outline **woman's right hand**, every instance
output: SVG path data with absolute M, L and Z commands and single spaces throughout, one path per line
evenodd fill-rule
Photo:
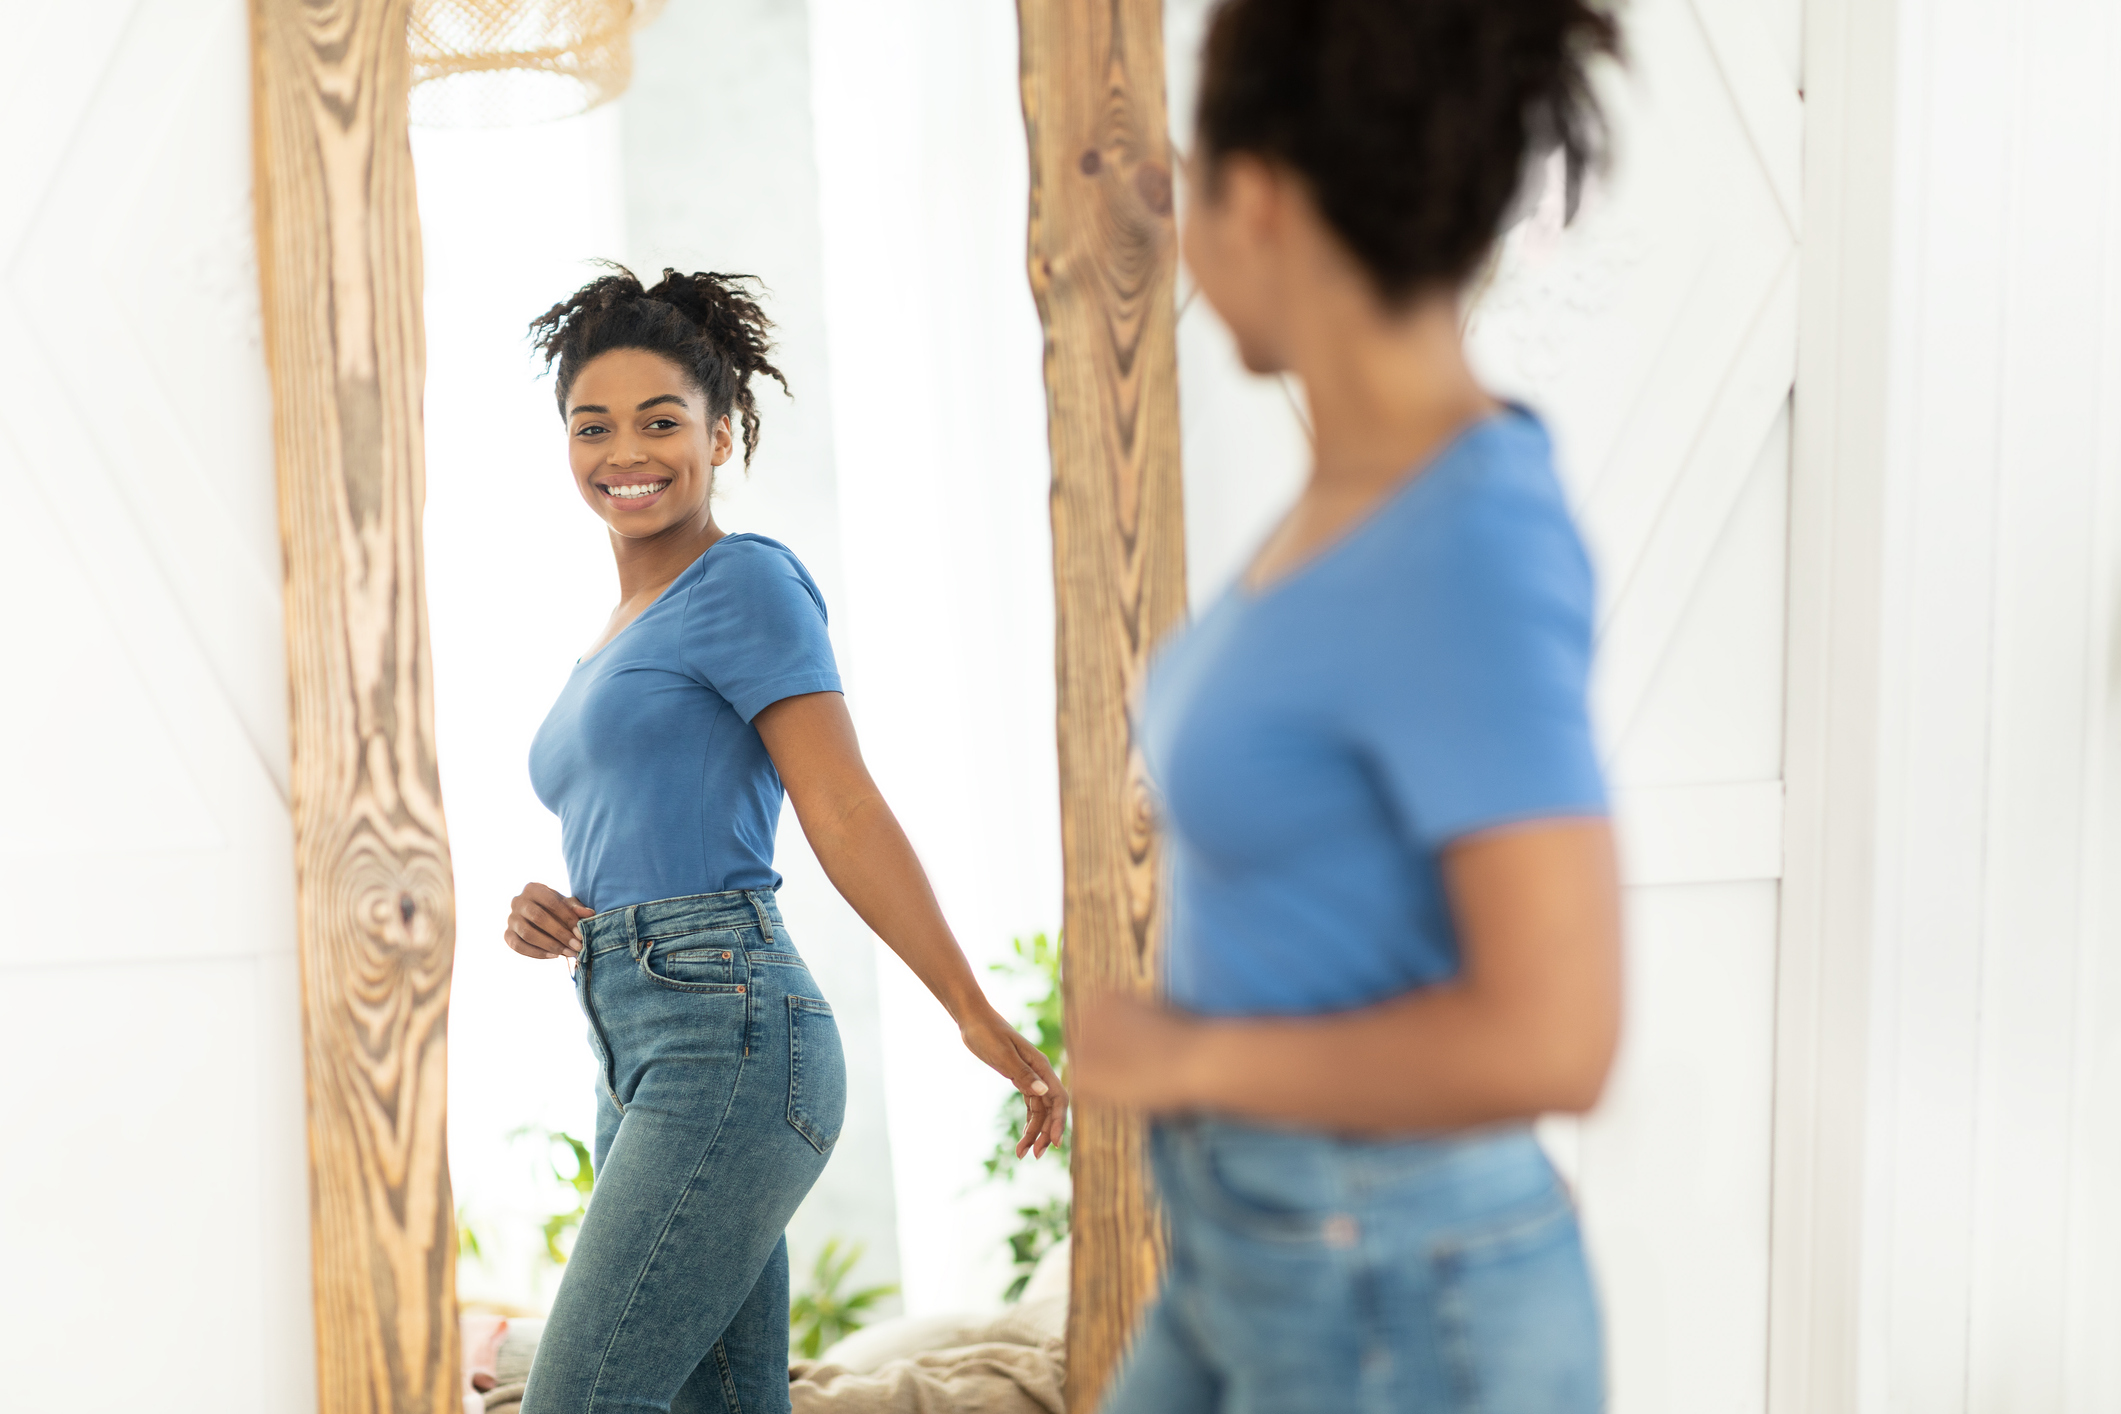
M 571 897 L 564 897 L 551 887 L 530 882 L 512 902 L 504 940 L 511 949 L 527 957 L 543 960 L 561 957 L 577 958 L 584 942 L 578 928 L 581 920 L 593 916 L 595 911 Z

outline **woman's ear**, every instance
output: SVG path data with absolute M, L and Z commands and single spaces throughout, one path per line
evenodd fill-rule
M 1279 244 L 1287 214 L 1286 174 L 1272 164 L 1252 154 L 1239 152 L 1225 155 L 1219 175 L 1220 200 L 1230 225 L 1256 250 Z
M 727 462 L 732 454 L 734 445 L 730 415 L 724 414 L 716 421 L 711 432 L 711 464 L 717 467 Z

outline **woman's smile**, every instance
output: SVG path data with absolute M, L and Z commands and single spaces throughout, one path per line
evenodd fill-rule
M 619 508 L 630 511 L 643 509 L 656 503 L 672 483 L 672 478 L 666 475 L 647 473 L 623 473 L 597 478 L 594 483 L 606 500 Z

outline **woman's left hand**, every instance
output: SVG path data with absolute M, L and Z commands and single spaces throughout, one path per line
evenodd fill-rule
M 1010 1081 L 1023 1096 L 1026 1107 L 1026 1124 L 1016 1149 L 1017 1157 L 1040 1156 L 1064 1134 L 1070 1096 L 1042 1052 L 998 1014 L 991 1011 L 962 1026 L 961 1035 L 968 1049 L 983 1062 Z
M 1081 1092 L 1094 1100 L 1152 1114 L 1188 1109 L 1207 1099 L 1194 1079 L 1200 1023 L 1160 1003 L 1120 993 L 1110 993 L 1088 999 L 1074 1015 L 1070 1041 L 1071 1072 Z

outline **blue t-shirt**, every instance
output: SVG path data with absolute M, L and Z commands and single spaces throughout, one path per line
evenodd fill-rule
M 648 901 L 731 890 L 779 888 L 773 857 L 784 787 L 751 719 L 767 706 L 789 696 L 840 689 L 821 593 L 788 547 L 762 536 L 733 533 L 714 543 L 629 625 L 593 656 L 579 662 L 531 744 L 531 780 L 540 800 L 560 817 L 570 888 L 584 904 L 600 911 Z
M 1340 542 L 1259 593 L 1236 583 L 1152 666 L 1143 715 L 1145 750 L 1162 813 L 1173 885 L 1168 984 L 1178 1006 L 1211 1015 L 1312 1014 L 1367 1005 L 1452 976 L 1458 967 L 1458 946 L 1439 871 L 1439 850 L 1457 837 L 1512 821 L 1603 814 L 1606 801 L 1585 703 L 1593 624 L 1592 573 L 1555 476 L 1546 432 L 1531 414 L 1513 409 L 1475 424 Z

